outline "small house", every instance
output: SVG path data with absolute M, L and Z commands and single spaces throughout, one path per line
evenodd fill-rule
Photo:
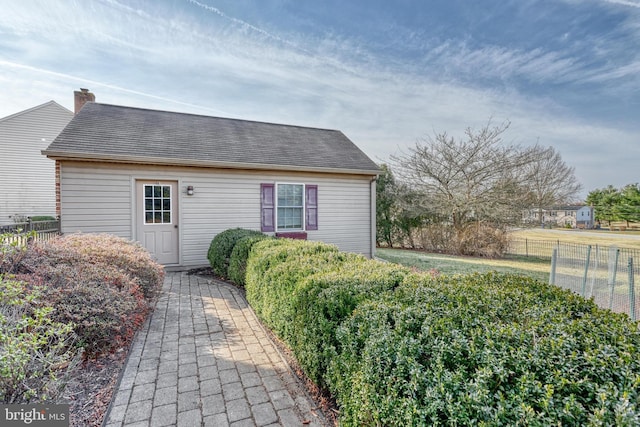
M 585 229 L 590 229 L 594 227 L 594 209 L 592 206 L 580 205 L 565 205 L 561 206 L 554 206 L 541 209 L 532 209 L 524 213 L 523 218 L 524 222 L 529 223 L 535 223 L 539 222 L 543 225 L 549 225 L 561 227 L 565 227 Z
M 88 102 L 43 153 L 57 163 L 59 211 L 62 233 L 85 232 L 110 233 L 141 242 L 163 265 L 181 268 L 207 265 L 206 253 L 213 237 L 224 230 L 237 227 L 260 230 L 268 234 L 321 241 L 337 245 L 341 250 L 373 256 L 375 248 L 375 180 L 379 171 L 377 165 L 340 131 L 127 107 Z

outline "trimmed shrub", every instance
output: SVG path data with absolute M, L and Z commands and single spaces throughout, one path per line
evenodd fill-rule
M 82 234 L 78 233 L 65 236 L 55 243 L 58 247 L 62 245 L 66 246 L 71 250 L 83 255 L 84 260 L 89 263 L 110 265 L 121 270 L 128 276 L 137 281 L 145 296 L 149 300 L 153 299 L 157 294 L 163 281 L 164 275 L 164 268 L 154 261 L 148 251 L 138 243 L 108 234 Z
M 54 309 L 48 306 L 42 306 L 40 290 L 10 277 L 0 274 L 0 403 L 8 404 L 55 401 L 63 391 L 67 378 L 76 367 L 79 360 L 80 353 L 71 349 L 75 337 L 72 324 L 64 324 L 54 321 L 51 316 Z
M 284 239 L 258 242 L 254 244 L 247 266 L 247 299 L 260 318 L 283 340 L 291 347 L 305 373 L 319 385 L 324 386 L 323 376 L 329 360 L 339 352 L 339 344 L 335 339 L 335 330 L 342 320 L 349 317 L 354 309 L 360 302 L 369 298 L 376 298 L 381 292 L 396 288 L 410 271 L 398 265 L 369 260 L 360 255 L 339 252 L 335 246 L 322 243 Z
M 143 290 L 142 283 L 149 299 L 155 295 L 161 284 L 164 273 L 161 266 L 152 261 L 141 246 L 113 236 L 99 235 L 71 235 L 44 242 L 36 242 L 21 250 L 15 250 L 11 256 L 7 256 L 2 266 L 10 266 L 18 278 L 32 287 L 40 287 L 43 304 L 55 307 L 50 316 L 53 321 L 72 324 L 77 337 L 76 344 L 84 349 L 86 355 L 93 356 L 128 344 L 152 307 Z
M 283 340 L 290 341 L 293 332 L 294 308 L 293 300 L 297 292 L 298 285 L 307 277 L 315 273 L 338 268 L 339 264 L 347 259 L 347 254 L 338 251 L 337 247 L 319 242 L 285 239 L 262 240 L 254 244 L 247 266 L 246 281 L 246 293 L 247 299 L 258 316 Z
M 349 318 L 356 307 L 364 301 L 378 298 L 380 294 L 396 288 L 410 272 L 400 265 L 370 260 L 358 255 L 348 255 L 345 261 L 335 269 L 317 273 L 303 280 L 293 297 L 294 331 L 290 344 L 301 366 L 310 379 L 322 387 L 326 386 L 324 379 L 329 362 L 339 354 L 341 349 L 335 335 L 337 328 L 345 319 Z
M 71 249 L 58 239 L 48 243 L 39 243 L 30 246 L 21 263 L 21 273 L 16 276 L 32 285 L 41 287 L 43 301 L 56 309 L 50 315 L 55 321 L 63 323 L 72 323 L 77 337 L 77 345 L 84 348 L 86 355 L 91 356 L 123 346 L 131 340 L 136 331 L 142 324 L 150 308 L 137 281 L 115 266 L 101 263 L 94 264 L 87 261 L 83 255 Z
M 207 257 L 214 273 L 221 278 L 228 278 L 229 274 L 228 270 L 231 255 L 236 242 L 242 238 L 248 236 L 254 236 L 265 235 L 258 231 L 239 228 L 235 228 L 226 230 L 216 235 L 211 242 L 209 248 Z
M 241 237 L 236 243 L 231 253 L 228 270 L 229 279 L 239 286 L 244 286 L 246 282 L 245 278 L 247 262 L 249 255 L 251 249 L 256 242 L 266 239 L 270 239 L 272 237 L 262 234 L 260 235 Z
M 640 421 L 640 332 L 637 325 L 624 316 L 600 309 L 593 303 L 567 291 L 519 276 L 491 274 L 432 278 L 411 275 L 395 290 L 358 306 L 351 317 L 338 328 L 337 337 L 343 351 L 330 363 L 327 381 L 341 408 L 341 425 L 637 425 Z
M 640 425 L 640 329 L 628 317 L 597 308 L 595 304 L 568 291 L 521 276 L 495 273 L 451 276 L 416 274 L 396 265 L 370 261 L 356 255 L 338 252 L 334 246 L 302 241 L 266 240 L 255 243 L 250 251 L 246 272 L 247 298 L 259 317 L 291 348 L 304 371 L 322 386 L 326 385 L 339 404 L 341 425 L 387 425 L 391 426 L 446 425 Z

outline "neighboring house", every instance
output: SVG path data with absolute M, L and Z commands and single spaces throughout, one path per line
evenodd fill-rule
M 72 112 L 53 101 L 48 102 L 1 119 L 0 120 L 0 225 L 14 223 L 33 216 L 56 216 L 55 172 L 54 163 L 41 155 L 41 151 L 46 148 L 69 122 L 73 116 Z
M 59 163 L 61 232 L 107 232 L 141 242 L 164 265 L 180 267 L 191 267 L 207 265 L 207 251 L 212 238 L 221 231 L 237 227 L 260 230 L 266 233 L 305 238 L 336 244 L 342 250 L 373 256 L 375 248 L 375 179 L 379 171 L 377 165 L 339 131 L 204 116 L 93 103 L 87 103 L 43 154 Z
M 578 228 L 582 228 L 589 229 L 594 228 L 595 224 L 595 219 L 594 210 L 593 206 L 582 206 L 577 209 L 575 217 L 576 221 L 575 226 Z
M 545 225 L 551 224 L 556 226 L 565 227 L 589 229 L 594 228 L 594 209 L 592 206 L 580 205 L 571 205 L 567 206 L 559 206 L 542 209 L 542 214 L 541 223 Z M 529 211 L 525 215 L 525 222 L 531 222 L 535 223 L 540 222 L 540 212 L 537 208 Z

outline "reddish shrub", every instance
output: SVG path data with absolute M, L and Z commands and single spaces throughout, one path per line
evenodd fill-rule
M 120 347 L 130 341 L 143 322 L 150 308 L 150 297 L 156 294 L 164 274 L 161 266 L 151 260 L 141 247 L 116 237 L 97 235 L 74 235 L 45 242 L 32 244 L 12 263 L 18 278 L 33 286 L 43 287 L 42 298 L 43 304 L 54 307 L 51 316 L 55 321 L 74 324 L 74 330 L 78 337 L 78 344 L 84 348 L 87 355 L 91 356 Z
M 62 237 L 56 245 L 63 245 L 73 251 L 82 254 L 86 261 L 95 264 L 108 264 L 122 270 L 128 275 L 138 281 L 141 288 L 146 298 L 151 299 L 157 294 L 164 277 L 164 271 L 162 266 L 153 261 L 148 251 L 139 244 L 113 235 L 105 234 L 73 234 Z
M 51 313 L 52 320 L 63 323 L 73 323 L 78 345 L 84 348 L 87 355 L 91 356 L 120 347 L 128 343 L 142 323 L 150 307 L 136 282 L 112 266 L 87 264 L 73 265 L 66 263 L 48 264 L 44 262 L 35 272 L 19 274 L 18 278 L 27 282 L 31 285 L 42 286 L 42 302 L 56 309 Z

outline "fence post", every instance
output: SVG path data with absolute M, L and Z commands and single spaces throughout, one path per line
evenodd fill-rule
M 613 247 L 609 251 L 609 255 L 608 259 L 609 265 L 609 281 L 610 291 L 609 310 L 612 310 L 613 306 L 613 301 L 616 279 L 618 264 L 620 249 Z M 614 260 L 613 265 L 611 264 L 612 254 Z
M 552 252 L 551 269 L 549 279 L 549 284 L 551 285 L 555 285 L 556 267 L 558 253 L 558 249 L 554 248 Z
M 594 261 L 595 259 L 595 264 L 593 267 L 593 272 L 591 277 L 591 281 L 589 293 L 589 297 L 593 297 L 593 292 L 596 280 L 599 267 L 599 248 L 597 244 L 595 246 L 595 254 Z
M 590 260 L 592 246 L 588 245 L 587 249 L 587 253 L 584 272 L 583 276 L 582 287 L 581 296 L 586 297 L 586 284 L 588 275 Z
M 629 298 L 630 316 L 633 322 L 636 320 L 635 309 L 635 299 L 634 278 L 633 261 L 633 257 L 629 257 L 628 259 L 629 293 Z
M 529 239 L 525 238 L 525 253 L 526 255 L 524 256 L 528 257 L 529 256 L 528 247 L 528 240 Z

